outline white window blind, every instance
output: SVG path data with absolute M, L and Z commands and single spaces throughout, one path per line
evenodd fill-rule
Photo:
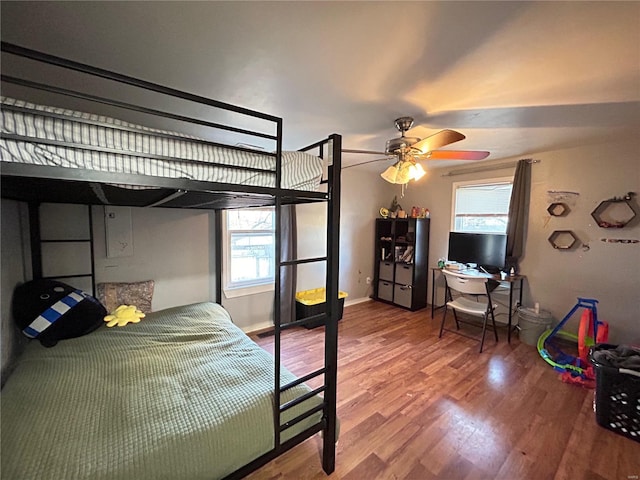
M 494 180 L 485 182 L 463 183 L 454 183 L 454 214 L 452 230 L 458 232 L 499 233 L 505 233 L 508 221 L 508 212 L 512 187 L 511 180 Z

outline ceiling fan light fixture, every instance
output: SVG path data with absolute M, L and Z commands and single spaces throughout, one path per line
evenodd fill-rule
M 418 180 L 423 177 L 426 173 L 426 172 L 420 163 L 414 163 L 410 168 L 410 174 L 412 179 L 414 180 Z
M 413 180 L 417 180 L 423 177 L 426 173 L 424 169 L 420 164 L 409 161 L 399 161 L 387 168 L 380 176 L 386 181 L 393 184 L 406 184 Z
M 401 181 L 397 183 L 405 184 L 412 180 L 417 180 L 423 177 L 426 173 L 422 166 L 416 162 L 412 161 L 405 161 L 402 166 L 400 170 L 399 178 Z
M 400 183 L 397 182 L 398 174 L 401 168 L 400 163 L 402 162 L 396 162 L 395 164 L 389 167 L 382 173 L 381 172 L 381 177 L 386 181 L 393 184 Z
M 407 161 L 400 161 L 400 167 L 398 170 L 398 174 L 395 183 L 400 184 L 407 184 L 412 178 L 412 169 L 413 165 Z

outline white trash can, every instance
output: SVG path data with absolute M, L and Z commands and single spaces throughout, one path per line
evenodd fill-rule
M 536 346 L 540 335 L 552 326 L 553 322 L 553 317 L 549 312 L 542 310 L 536 312 L 533 308 L 520 307 L 518 310 L 518 328 L 520 341 L 528 345 Z

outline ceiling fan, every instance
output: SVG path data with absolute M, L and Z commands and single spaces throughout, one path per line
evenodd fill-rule
M 395 126 L 402 136 L 387 141 L 384 152 L 361 150 L 342 149 L 346 153 L 385 155 L 385 157 L 357 164 L 350 167 L 378 161 L 387 160 L 391 157 L 396 159 L 395 163 L 381 174 L 382 178 L 391 183 L 400 184 L 405 184 L 412 180 L 416 180 L 422 177 L 426 172 L 418 161 L 423 160 L 481 160 L 490 156 L 488 151 L 470 151 L 436 150 L 442 147 L 465 139 L 464 135 L 456 131 L 446 129 L 429 136 L 423 139 L 405 136 L 406 132 L 412 128 L 414 120 L 412 117 L 401 117 L 395 120 Z

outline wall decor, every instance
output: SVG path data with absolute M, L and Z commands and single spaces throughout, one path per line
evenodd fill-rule
M 563 190 L 547 190 L 547 197 L 550 203 L 555 203 L 562 202 L 562 203 L 571 205 L 575 205 L 578 198 L 580 194 L 579 192 Z
M 570 210 L 567 204 L 562 202 L 555 202 L 550 204 L 547 210 L 550 215 L 553 216 L 559 217 L 567 215 L 570 211 Z
M 555 230 L 548 239 L 548 240 L 552 246 L 556 249 L 568 250 L 576 246 L 578 239 L 572 231 L 568 230 Z
M 640 243 L 640 240 L 636 239 L 613 238 L 601 238 L 601 241 L 607 243 L 612 243 L 631 244 L 635 244 Z
M 614 197 L 610 199 L 602 201 L 591 214 L 594 219 L 600 228 L 622 228 L 635 218 L 637 215 L 631 203 L 633 196 L 635 196 L 635 192 L 628 192 L 624 197 Z

